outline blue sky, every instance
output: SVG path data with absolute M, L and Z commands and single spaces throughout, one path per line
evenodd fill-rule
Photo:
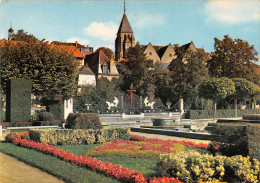
M 169 43 L 182 45 L 192 41 L 194 42 L 196 47 L 203 48 L 208 52 L 214 51 L 214 37 L 222 40 L 224 35 L 228 35 L 234 39 L 239 38 L 248 41 L 250 45 L 254 45 L 256 50 L 260 53 L 260 4 L 258 0 L 189 0 L 148 1 L 134 1 L 126 0 L 126 13 L 134 33 L 136 40 L 143 44 L 147 44 L 150 42 L 154 45 L 168 45 Z M 40 39 L 45 39 L 50 41 L 77 41 L 82 44 L 91 46 L 95 49 L 101 46 L 105 46 L 114 50 L 114 44 L 117 31 L 122 18 L 124 5 L 123 1 L 21 1 L 12 1 L 0 0 L 0 38 L 7 38 L 7 31 L 11 26 L 15 31 L 22 29 Z

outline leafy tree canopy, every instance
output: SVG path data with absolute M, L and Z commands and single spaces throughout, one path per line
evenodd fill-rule
M 135 44 L 137 46 L 128 48 L 126 55 L 126 57 L 128 61 L 124 62 L 122 62 L 119 66 L 119 71 L 122 77 L 122 90 L 125 91 L 129 90 L 130 85 L 133 83 L 134 89 L 136 90 L 136 94 L 144 97 L 148 96 L 149 97 L 154 97 L 155 88 L 153 75 L 153 71 L 152 67 L 153 67 L 152 61 L 148 60 L 145 55 L 139 44 Z
M 176 48 L 176 53 L 178 57 L 172 61 L 168 67 L 171 72 L 173 90 L 175 94 L 178 98 L 183 97 L 186 102 L 191 101 L 193 101 L 194 98 L 197 94 L 197 88 L 200 83 L 204 80 L 208 78 L 208 72 L 204 62 L 200 53 L 188 50 L 187 51 L 180 49 Z
M 259 93 L 260 93 L 260 87 L 252 82 L 249 81 L 245 79 L 241 78 L 233 78 L 232 81 L 234 82 L 236 91 L 235 91 L 234 95 L 237 97 L 245 97 L 246 95 L 250 96 L 254 96 Z
M 6 91 L 6 82 L 10 79 L 32 79 L 32 90 L 35 95 L 37 95 L 48 98 L 52 98 L 56 95 L 61 95 L 65 96 L 74 94 L 76 87 L 76 72 L 78 65 L 73 56 L 69 54 L 64 50 L 60 50 L 56 48 L 52 48 L 48 43 L 27 42 L 17 41 L 6 41 L 2 40 L 0 43 L 1 59 L 1 85 L 3 90 Z
M 22 29 L 21 29 L 16 32 L 18 33 L 13 33 L 11 34 L 11 38 L 10 40 L 16 41 L 31 42 L 39 42 L 41 41 L 34 36 L 35 35 L 29 34 Z
M 114 59 L 114 55 L 112 50 L 109 48 L 103 47 L 101 47 L 99 48 L 94 52 L 102 51 L 109 59 Z
M 253 46 L 249 45 L 249 43 L 240 39 L 236 39 L 234 40 L 227 35 L 225 35 L 223 40 L 219 40 L 218 38 L 215 38 L 215 45 L 214 43 L 215 51 L 211 55 L 212 59 L 208 61 L 208 66 L 209 72 L 212 77 L 217 77 L 240 78 L 244 78 L 255 83 L 259 83 L 260 78 L 256 73 L 256 64 L 253 63 L 259 60 L 255 57 L 259 54 L 258 53 Z
M 224 77 L 220 78 L 210 78 L 204 81 L 198 86 L 199 96 L 205 98 L 205 99 L 209 99 L 214 101 L 218 101 L 224 99 L 228 96 L 233 95 L 235 92 L 235 86 L 234 82 L 231 79 Z

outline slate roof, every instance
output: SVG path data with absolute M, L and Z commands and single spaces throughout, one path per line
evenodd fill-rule
M 124 13 L 123 17 L 121 21 L 121 23 L 118 30 L 117 34 L 122 33 L 133 33 L 132 29 L 130 25 L 127 17 L 125 13 Z
M 85 66 L 83 67 L 79 70 L 78 74 L 85 75 L 94 75 L 94 74 L 89 67 Z
M 99 51 L 92 54 L 86 56 L 86 61 L 89 67 L 94 73 L 94 74 L 98 74 L 98 70 L 99 64 L 102 64 L 106 62 L 106 63 L 110 63 L 110 59 L 100 50 Z

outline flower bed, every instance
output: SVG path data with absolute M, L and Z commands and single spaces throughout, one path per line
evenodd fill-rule
M 164 143 L 166 142 L 172 144 L 183 144 L 185 146 L 195 148 L 199 148 L 207 150 L 209 146 L 208 144 L 200 143 L 197 144 L 193 142 L 182 141 L 172 140 L 164 140 L 156 138 L 147 138 L 142 136 L 136 135 L 134 135 L 130 134 L 130 140 L 137 141 L 145 142 L 160 143 Z
M 180 182 L 177 178 L 161 177 L 158 178 L 145 176 L 141 173 L 137 171 L 135 171 L 121 165 L 117 165 L 107 162 L 103 162 L 94 158 L 89 157 L 87 156 L 75 155 L 69 151 L 65 151 L 54 146 L 49 145 L 46 143 L 42 143 L 31 141 L 29 141 L 25 139 L 19 139 L 17 138 L 12 142 L 23 147 L 35 149 L 42 152 L 55 156 L 61 159 L 78 165 L 84 167 L 86 167 L 93 170 L 106 175 L 111 176 L 122 181 L 123 182 L 135 182 L 146 183 L 144 182 L 157 183 L 161 182 L 168 183 L 166 182 L 173 183 L 180 183 Z
M 148 142 L 142 141 L 144 142 L 134 141 L 125 141 L 117 139 L 113 141 L 105 143 L 87 152 L 85 155 L 90 156 L 125 156 L 135 158 L 135 157 L 154 158 L 159 158 L 161 153 L 174 153 L 178 152 L 183 151 L 185 150 L 185 146 L 182 144 L 177 143 L 173 143 L 169 141 Z

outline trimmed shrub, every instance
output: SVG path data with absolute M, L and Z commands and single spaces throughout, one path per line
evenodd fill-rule
M 38 120 L 41 121 L 54 121 L 54 117 L 52 113 L 44 111 L 45 112 L 39 112 L 38 115 Z
M 249 155 L 260 160 L 260 125 L 256 124 L 255 125 L 247 124 L 238 124 L 240 123 L 234 124 L 226 124 L 222 123 L 215 125 L 215 126 L 212 132 L 214 139 L 211 143 L 211 147 L 211 148 L 208 149 L 214 154 L 219 152 L 226 156 L 239 155 L 247 156 Z M 216 146 L 220 148 L 212 148 L 212 147 L 216 147 Z
M 186 115 L 190 117 L 190 119 L 201 119 L 214 118 L 214 111 L 212 110 L 191 110 L 190 109 L 189 114 Z M 218 118 L 222 118 L 235 117 L 235 109 L 223 109 L 221 110 L 217 110 L 216 117 Z M 238 109 L 238 114 L 237 112 L 238 117 L 242 117 L 245 114 L 258 114 L 260 113 L 260 109 L 248 109 L 244 110 Z
M 235 180 L 233 181 L 256 183 L 259 179 L 259 162 L 256 158 L 252 161 L 248 158 L 240 156 L 242 155 L 230 157 L 222 156 L 215 156 L 207 154 L 201 154 L 195 151 L 187 151 L 174 154 L 165 154 L 161 155 L 159 163 L 157 163 L 157 168 L 161 170 L 163 176 L 174 177 L 178 177 L 182 181 L 190 183 L 197 182 L 205 182 Z
M 66 123 L 67 121 L 67 126 L 65 127 L 72 129 L 101 129 L 102 127 L 101 121 L 100 120 L 98 114 L 94 113 L 70 113 L 68 117 Z
M 31 140 L 49 144 L 52 145 L 64 145 L 85 144 L 89 144 L 102 143 L 107 142 L 111 140 L 109 136 L 106 134 L 108 134 L 107 129 L 76 129 L 77 130 L 71 129 L 40 129 L 33 129 L 29 130 L 29 135 Z M 120 136 L 118 135 L 115 137 L 118 139 L 124 139 L 128 136 L 128 141 L 129 137 L 130 129 L 128 128 L 122 128 L 122 129 L 118 131 L 121 131 Z M 117 132 L 116 128 L 113 128 L 113 132 L 118 133 Z
M 5 141 L 7 142 L 11 142 L 15 139 L 18 138 L 22 139 L 26 139 L 29 140 L 29 132 L 27 131 L 25 132 L 14 132 L 10 133 L 6 136 L 5 137 Z

